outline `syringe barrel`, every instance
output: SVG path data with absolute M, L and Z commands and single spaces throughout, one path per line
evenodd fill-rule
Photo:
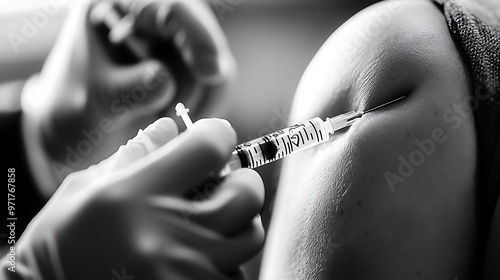
M 279 130 L 275 132 L 238 145 L 235 150 L 228 165 L 232 171 L 239 168 L 255 168 L 277 160 L 299 151 L 319 144 L 329 140 L 329 135 L 321 118 L 317 117 L 310 120 Z

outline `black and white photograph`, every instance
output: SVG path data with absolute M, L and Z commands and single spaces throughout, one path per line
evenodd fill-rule
M 500 0 L 17 0 L 0 1 L 0 167 L 4 175 L 0 207 L 0 280 L 500 280 Z

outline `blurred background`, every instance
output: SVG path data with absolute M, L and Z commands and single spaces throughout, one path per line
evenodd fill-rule
M 227 112 L 221 112 L 218 117 L 226 117 L 237 131 L 240 142 L 263 135 L 286 125 L 294 92 L 306 67 L 326 39 L 346 20 L 360 10 L 377 1 L 371 0 L 329 0 L 212 0 L 211 3 L 225 32 L 239 68 L 237 79 L 229 88 L 229 106 Z M 9 41 L 7 34 L 12 31 L 20 33 L 24 18 L 31 18 L 39 7 L 38 0 L 5 0 L 0 3 L 0 88 L 7 88 L 14 81 L 24 80 L 40 70 L 55 40 L 64 21 L 70 1 L 57 1 L 63 4 L 61 10 L 51 18 L 47 25 L 39 30 L 29 43 L 20 45 L 19 51 L 15 52 Z M 257 170 L 264 179 L 268 198 L 273 197 L 279 175 L 279 164 L 272 164 Z M 260 255 L 248 264 L 247 271 L 250 279 L 257 279 Z M 267 228 L 269 222 L 272 199 L 268 199 L 263 214 L 263 220 Z M 0 90 L 0 95 L 7 95 L 8 91 Z

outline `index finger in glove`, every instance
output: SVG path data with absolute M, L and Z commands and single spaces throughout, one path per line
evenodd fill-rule
M 170 118 L 164 118 L 159 119 L 147 127 L 143 130 L 139 130 L 137 136 L 131 139 L 124 145 L 120 146 L 117 152 L 107 159 L 99 164 L 99 168 L 105 169 L 111 171 L 117 171 L 127 166 L 132 164 L 148 154 L 152 153 L 167 143 L 178 135 L 178 129 L 174 121 Z
M 212 172 L 218 173 L 227 162 L 236 144 L 236 136 L 235 132 L 227 121 L 214 119 L 197 121 L 191 128 L 172 140 L 167 144 L 145 157 L 123 172 L 121 179 L 126 180 L 128 185 L 138 191 L 154 194 L 160 194 L 164 193 L 184 195 L 207 180 Z

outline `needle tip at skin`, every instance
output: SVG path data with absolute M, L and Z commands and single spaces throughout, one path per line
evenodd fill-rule
M 380 108 L 396 102 L 406 97 L 407 96 L 402 96 L 393 100 L 377 106 L 372 108 L 365 111 L 360 112 L 363 114 L 376 110 Z

